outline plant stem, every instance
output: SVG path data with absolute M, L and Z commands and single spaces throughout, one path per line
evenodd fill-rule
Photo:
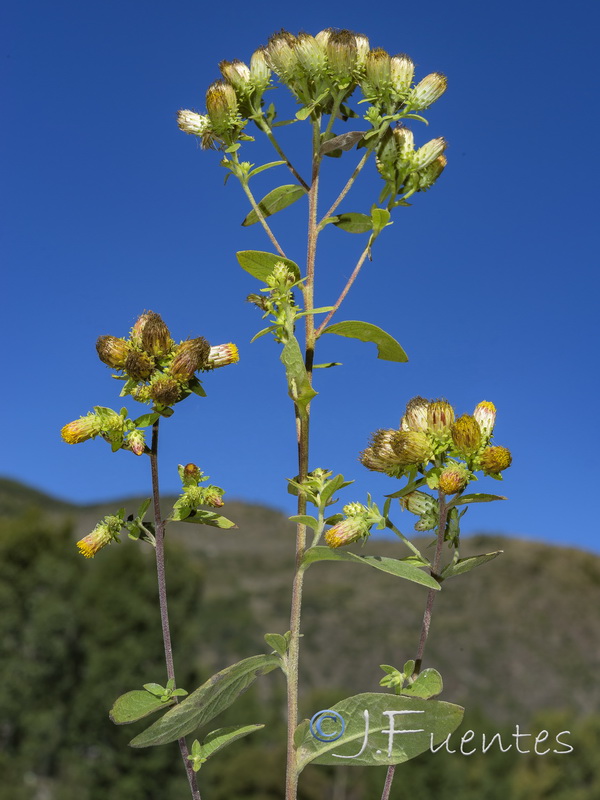
M 348 193 L 356 179 L 366 163 L 370 155 L 374 148 L 369 148 L 360 160 L 346 184 L 332 205 L 322 219 L 320 225 L 326 219 L 334 214 L 339 205 Z
M 293 582 L 290 621 L 290 643 L 288 653 L 287 696 L 287 727 L 286 800 L 297 800 L 298 775 L 294 734 L 298 721 L 298 690 L 301 611 L 304 570 L 302 560 L 306 547 L 306 525 L 297 524 L 295 573 Z M 303 290 L 305 312 L 314 309 L 314 284 L 316 247 L 318 235 L 317 222 L 317 207 L 319 168 L 320 121 L 313 121 L 313 152 L 311 184 L 308 198 L 309 202 L 306 279 Z M 301 409 L 295 407 L 298 443 L 298 456 L 299 482 L 303 481 L 308 473 L 309 457 L 309 408 Z M 314 316 L 310 313 L 305 316 L 305 363 L 309 381 L 311 380 L 315 341 Z M 304 515 L 306 511 L 306 498 L 301 491 L 298 496 L 298 515 Z
M 420 672 L 424 652 L 430 629 L 433 606 L 436 594 L 440 590 L 429 589 L 422 623 L 419 643 L 415 660 L 415 667 L 412 676 L 417 676 Z M 439 512 L 436 548 L 430 572 L 435 579 L 439 579 L 439 571 L 444 540 L 448 510 L 448 506 L 445 501 L 444 493 L 438 492 L 439 500 Z M 389 800 L 390 793 L 395 771 L 395 765 L 390 765 L 388 769 L 381 800 Z
M 150 455 L 155 533 L 156 542 L 155 548 L 161 621 L 166 667 L 168 679 L 175 681 L 175 677 L 168 612 L 165 567 L 164 540 L 165 524 L 161 514 L 158 472 L 158 447 L 159 419 L 153 423 L 151 451 Z M 180 751 L 184 764 L 193 800 L 202 800 L 191 762 L 188 759 L 189 753 L 186 741 L 182 736 L 178 741 Z
M 273 232 L 267 222 L 248 185 L 244 180 L 240 180 L 244 192 L 248 198 L 251 204 L 253 209 L 257 216 L 267 235 L 279 254 L 284 258 L 286 257 Z
M 369 252 L 369 245 L 367 245 L 363 251 L 352 273 L 340 295 L 333 308 L 328 314 L 317 330 L 315 335 L 317 339 L 322 333 L 325 328 L 338 309 L 345 298 L 357 277 Z
M 271 128 L 266 121 L 263 116 L 252 117 L 256 124 L 265 134 L 273 146 L 277 153 L 284 162 L 292 174 L 304 189 L 305 188 L 308 192 L 310 188 L 294 167 L 287 157 L 274 135 Z

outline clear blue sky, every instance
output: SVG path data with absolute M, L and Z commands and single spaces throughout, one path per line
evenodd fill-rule
M 58 438 L 61 425 L 98 405 L 118 405 L 118 385 L 94 355 L 98 334 L 124 335 L 142 309 L 161 312 L 176 338 L 203 335 L 213 344 L 233 340 L 240 346 L 241 364 L 205 377 L 208 399 L 188 399 L 163 431 L 161 477 L 164 490 L 177 488 L 176 464 L 197 461 L 231 496 L 293 511 L 284 478 L 295 475 L 294 426 L 276 346 L 265 338 L 248 344 L 261 323 L 257 310 L 243 301 L 256 283 L 236 265 L 235 250 L 270 248 L 260 229 L 239 227 L 248 207 L 233 180 L 225 187 L 217 153 L 203 152 L 175 126 L 178 108 L 204 109 L 204 95 L 221 59 L 245 59 L 277 29 L 317 31 L 329 26 L 350 28 L 368 34 L 372 45 L 412 55 L 420 77 L 437 70 L 449 77 L 449 91 L 430 111 L 430 129 L 414 124 L 418 144 L 441 134 L 449 140 L 449 166 L 437 186 L 408 209 L 397 209 L 394 225 L 376 242 L 374 256 L 338 318 L 373 321 L 394 335 L 409 353 L 409 365 L 377 361 L 372 346 L 324 336 L 318 360 L 342 360 L 344 367 L 319 372 L 314 414 L 312 467 L 327 466 L 357 480 L 346 501 L 396 491 L 398 482 L 367 472 L 356 460 L 372 429 L 396 426 L 406 401 L 416 394 L 447 397 L 462 414 L 485 398 L 499 409 L 496 442 L 512 448 L 515 460 L 502 486 L 488 479 L 478 488 L 507 493 L 509 502 L 470 509 L 464 531 L 495 531 L 600 550 L 596 518 L 598 259 L 596 255 L 598 158 L 597 33 L 600 13 L 593 3 L 490 2 L 366 3 L 325 4 L 159 2 L 13 2 L 3 12 L 2 52 L 4 129 L 3 262 L 4 417 L 1 472 L 66 499 L 85 502 L 148 491 L 147 460 L 122 452 L 112 456 L 102 441 L 69 447 Z M 363 239 L 328 227 L 320 246 L 318 304 L 332 303 L 352 268 Z M 303 210 L 299 205 L 272 220 L 288 254 L 302 261 Z M 372 173 L 343 209 L 366 211 L 380 185 Z M 356 161 L 354 152 L 339 163 L 329 159 L 331 195 Z M 261 176 L 263 191 L 288 178 L 274 171 Z M 248 159 L 272 159 L 257 145 Z M 281 131 L 295 143 L 299 125 Z

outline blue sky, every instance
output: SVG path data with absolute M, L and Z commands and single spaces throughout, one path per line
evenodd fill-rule
M 247 202 L 233 180 L 225 187 L 217 153 L 202 151 L 175 126 L 178 108 L 204 109 L 204 94 L 222 59 L 245 59 L 277 29 L 317 31 L 328 26 L 352 28 L 369 36 L 372 45 L 412 55 L 419 78 L 435 70 L 449 76 L 449 92 L 429 111 L 430 128 L 414 123 L 418 145 L 440 134 L 449 139 L 448 168 L 434 189 L 397 213 L 337 319 L 364 319 L 382 326 L 402 343 L 411 361 L 400 365 L 377 360 L 372 346 L 323 336 L 318 361 L 342 361 L 344 366 L 317 374 L 312 467 L 326 466 L 357 480 L 344 500 L 362 500 L 369 489 L 376 498 L 400 488 L 397 481 L 367 472 L 356 460 L 373 429 L 394 426 L 411 396 L 447 397 L 461 413 L 470 412 L 480 399 L 493 400 L 499 411 L 496 442 L 511 447 L 515 460 L 501 488 L 510 501 L 470 509 L 463 530 L 502 532 L 600 551 L 595 513 L 597 432 L 597 160 L 594 147 L 599 123 L 596 97 L 598 9 L 592 3 L 470 2 L 410 4 L 379 2 L 367 14 L 365 3 L 319 4 L 159 2 L 31 2 L 9 3 L 4 12 L 2 43 L 4 130 L 3 260 L 6 266 L 2 320 L 5 358 L 3 473 L 71 501 L 86 502 L 148 491 L 148 460 L 110 451 L 101 441 L 70 448 L 59 439 L 59 427 L 98 405 L 117 405 L 118 385 L 94 355 L 98 334 L 125 335 L 141 310 L 161 312 L 176 338 L 203 335 L 212 343 L 236 341 L 242 354 L 239 365 L 206 376 L 207 399 L 190 398 L 162 430 L 161 479 L 164 490 L 177 490 L 176 463 L 195 461 L 234 497 L 294 511 L 284 478 L 295 475 L 294 425 L 276 345 L 265 338 L 249 345 L 262 320 L 244 299 L 257 285 L 235 262 L 236 249 L 271 249 L 259 227 L 241 228 Z M 319 243 L 317 303 L 332 303 L 353 266 L 364 239 L 328 227 Z M 290 257 L 303 261 L 304 209 L 299 204 L 273 218 L 273 226 Z M 335 196 L 358 157 L 353 153 L 325 165 L 323 203 Z M 380 188 L 372 167 L 342 210 L 367 211 Z M 306 130 L 299 125 L 280 130 L 290 152 L 307 151 Z M 257 194 L 289 180 L 272 170 L 257 178 Z M 273 157 L 258 143 L 243 156 L 259 164 Z M 497 492 L 499 485 L 487 478 L 477 488 Z

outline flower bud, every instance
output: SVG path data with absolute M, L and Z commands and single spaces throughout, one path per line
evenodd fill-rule
M 180 475 L 184 485 L 197 485 L 203 473 L 197 465 L 193 463 L 189 463 L 184 466 L 180 466 Z
M 428 427 L 428 414 L 429 402 L 420 396 L 416 396 L 409 401 L 407 405 L 404 417 L 407 426 L 407 430 L 418 431 L 427 431 Z
M 334 82 L 343 85 L 347 85 L 352 82 L 355 67 L 357 63 L 358 53 L 356 38 L 352 32 L 344 29 L 338 31 L 334 30 L 329 33 L 326 44 L 326 52 L 329 69 L 329 73 Z
M 237 59 L 230 62 L 225 60 L 220 62 L 218 66 L 224 79 L 233 86 L 238 96 L 242 98 L 248 94 L 251 87 L 250 83 L 251 75 L 250 70 L 245 63 Z
M 295 42 L 294 46 L 298 61 L 308 76 L 314 79 L 326 75 L 326 59 L 325 52 L 314 37 L 306 33 L 300 33 Z
M 181 392 L 180 386 L 177 380 L 166 375 L 160 375 L 151 382 L 149 389 L 149 393 L 151 398 L 154 402 L 165 406 L 169 406 L 175 403 L 179 400 Z
M 438 512 L 438 504 L 435 498 L 424 492 L 415 490 L 398 499 L 402 508 L 416 515 L 420 516 Z
M 431 163 L 417 172 L 411 174 L 410 180 L 416 180 L 416 191 L 426 191 L 433 186 L 447 165 L 447 160 L 444 155 L 440 155 Z
M 471 476 L 470 472 L 463 464 L 457 463 L 451 463 L 440 473 L 438 488 L 442 493 L 447 495 L 454 494 L 463 490 L 466 486 Z
M 124 339 L 111 336 L 102 336 L 97 339 L 96 346 L 97 352 L 99 357 L 102 362 L 115 369 L 123 369 L 130 347 L 129 343 Z
M 367 468 L 373 471 L 383 472 L 387 472 L 398 467 L 398 457 L 393 447 L 393 442 L 400 432 L 396 430 L 385 429 L 381 429 L 372 434 L 370 445 L 359 455 L 360 462 Z
M 271 72 L 267 62 L 267 51 L 265 47 L 260 47 L 252 55 L 250 63 L 250 71 L 252 83 L 256 89 L 262 92 L 266 89 L 270 82 Z
M 148 312 L 146 321 L 141 332 L 141 346 L 144 351 L 150 355 L 156 357 L 164 356 L 169 354 L 173 346 L 173 342 L 170 335 L 169 329 L 160 316 L 160 315 L 154 312 Z
M 209 486 L 204 489 L 204 495 L 203 504 L 216 508 L 224 507 L 224 503 L 222 496 L 224 492 L 221 488 L 214 486 Z
M 284 83 L 287 83 L 295 77 L 298 71 L 298 57 L 295 50 L 296 37 L 287 31 L 283 29 L 272 35 L 269 39 L 266 52 L 267 61 L 272 70 L 279 76 Z
M 96 436 L 101 432 L 102 428 L 101 422 L 98 416 L 93 413 L 89 414 L 65 425 L 61 430 L 61 436 L 64 441 L 69 444 L 75 444 L 83 442 Z
M 81 540 L 77 542 L 77 548 L 82 555 L 87 558 L 92 558 L 101 549 L 117 538 L 122 528 L 122 521 L 119 517 L 110 515 L 105 517 L 103 521 L 97 524 L 93 531 Z
M 431 140 L 414 152 L 412 159 L 412 165 L 414 169 L 421 169 L 428 166 L 444 152 L 447 146 L 447 142 L 443 137 L 439 137 Z
M 231 130 L 231 128 L 235 125 L 238 109 L 237 99 L 235 89 L 229 84 L 221 80 L 213 82 L 209 87 L 206 94 L 206 105 L 210 122 L 216 134 L 220 136 Z
M 416 110 L 426 109 L 442 96 L 447 87 L 447 78 L 443 75 L 439 73 L 432 73 L 421 80 L 412 90 L 408 96 L 406 103 L 411 109 Z
M 508 468 L 512 462 L 512 455 L 508 449 L 500 446 L 489 446 L 484 449 L 480 458 L 481 467 L 485 473 L 494 475 L 499 473 Z
M 438 438 L 442 438 L 450 433 L 452 424 L 454 423 L 455 416 L 454 411 L 449 402 L 444 399 L 438 399 L 430 403 L 428 409 L 428 428 L 430 432 Z
M 371 88 L 375 93 L 388 91 L 391 85 L 391 60 L 389 55 L 383 48 L 377 48 L 369 51 L 365 60 L 365 82 L 370 92 Z
M 408 466 L 424 464 L 430 460 L 433 454 L 433 449 L 427 434 L 421 431 L 399 431 L 391 443 L 393 450 L 396 455 L 396 464 L 403 466 Z
M 390 66 L 391 72 L 391 79 L 393 88 L 399 98 L 404 98 L 410 89 L 414 74 L 414 64 L 411 58 L 405 54 L 400 54 L 392 57 Z
M 357 68 L 364 68 L 366 60 L 370 47 L 368 38 L 362 34 L 354 34 L 357 48 Z
M 153 359 L 146 353 L 133 350 L 128 353 L 125 363 L 124 368 L 128 376 L 137 381 L 146 380 L 153 372 L 155 368 Z
M 332 548 L 336 548 L 350 544 L 368 536 L 370 531 L 370 526 L 364 515 L 360 514 L 359 515 L 351 516 L 341 521 L 328 530 L 325 534 L 325 542 Z
M 407 161 L 411 158 L 414 151 L 414 134 L 410 129 L 402 125 L 398 125 L 393 130 L 393 139 L 395 146 L 396 154 L 396 158 L 403 162 Z
M 496 413 L 496 409 L 493 403 L 489 401 L 481 401 L 476 407 L 473 415 L 479 426 L 483 437 L 486 442 L 491 438 L 495 423 Z
M 226 366 L 239 362 L 239 355 L 237 346 L 233 342 L 212 347 L 210 349 L 204 369 L 208 370 Z
M 141 338 L 143 330 L 150 316 L 154 312 L 144 312 L 139 316 L 131 330 L 130 335 L 131 341 L 136 347 L 141 347 L 142 343 L 142 339 Z
M 198 136 L 204 136 L 210 129 L 210 121 L 208 116 L 199 114 L 190 110 L 183 109 L 178 111 L 177 120 L 179 128 L 185 133 Z
M 194 339 L 183 341 L 176 349 L 174 358 L 169 368 L 169 374 L 181 381 L 185 382 L 190 380 L 193 376 L 195 372 L 201 369 L 206 365 L 210 351 L 210 345 L 202 336 Z
M 469 415 L 461 415 L 452 426 L 451 435 L 456 448 L 464 455 L 468 457 L 473 455 L 479 450 L 482 440 L 481 431 L 477 422 L 473 416 Z
M 140 430 L 133 430 L 127 437 L 125 445 L 125 448 L 131 450 L 134 454 L 138 456 L 142 455 L 145 451 L 146 444 L 144 431 Z

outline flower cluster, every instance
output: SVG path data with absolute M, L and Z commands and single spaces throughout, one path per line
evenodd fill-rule
M 360 462 L 369 469 L 397 477 L 419 470 L 424 473 L 435 469 L 436 487 L 445 494 L 454 494 L 463 490 L 476 471 L 480 470 L 493 477 L 500 477 L 500 473 L 510 466 L 512 458 L 508 448 L 491 445 L 496 413 L 494 405 L 486 400 L 479 403 L 472 414 L 456 418 L 454 410 L 446 400 L 441 399 L 429 401 L 421 397 L 414 397 L 408 404 L 398 430 L 384 429 L 375 432 L 368 447 L 360 455 Z
M 122 511 L 115 515 L 106 515 L 103 520 L 97 524 L 92 532 L 76 543 L 80 553 L 87 558 L 93 558 L 99 550 L 117 540 L 120 533 L 124 525 L 124 515 Z
M 183 490 L 181 495 L 174 504 L 172 518 L 176 520 L 182 520 L 187 518 L 197 509 L 202 506 L 209 506 L 215 508 L 221 508 L 224 504 L 223 498 L 224 490 L 214 485 L 200 486 L 200 483 L 208 481 L 208 476 L 205 476 L 198 466 L 192 463 L 185 465 L 179 465 L 178 470 L 179 476 L 183 486 Z
M 296 36 L 283 29 L 270 36 L 267 46 L 257 48 L 251 57 L 249 66 L 240 60 L 222 61 L 219 66 L 223 78 L 211 84 L 206 95 L 206 115 L 182 109 L 177 116 L 180 129 L 199 138 L 204 148 L 211 147 L 216 140 L 225 148 L 232 147 L 238 140 L 251 138 L 242 132 L 249 119 L 253 119 L 261 127 L 265 119 L 262 108 L 264 91 L 270 86 L 272 71 L 305 109 L 298 116 L 302 119 L 311 114 L 333 113 L 344 116 L 357 115 L 343 104 L 358 87 L 371 106 L 365 117 L 377 131 L 382 124 L 386 129 L 391 121 L 427 109 L 446 91 L 447 79 L 439 73 L 429 74 L 415 85 L 413 81 L 415 68 L 412 58 L 405 54 L 391 55 L 381 48 L 371 48 L 367 37 L 344 29 L 327 28 L 314 36 L 304 32 Z M 421 191 L 431 186 L 442 163 L 437 161 L 437 167 L 422 174 L 414 191 Z
M 385 527 L 385 521 L 376 505 L 370 499 L 367 506 L 357 502 L 350 503 L 343 507 L 343 516 L 336 515 L 337 521 L 325 534 L 325 542 L 333 549 L 350 544 L 359 540 L 365 540 L 369 537 L 371 529 L 375 524 L 379 528 Z
M 129 340 L 108 335 L 99 337 L 96 347 L 100 360 L 120 373 L 119 377 L 126 381 L 121 395 L 131 395 L 140 402 L 152 404 L 155 410 L 161 413 L 193 392 L 203 395 L 203 391 L 195 373 L 234 363 L 239 360 L 236 345 L 228 344 L 212 347 L 202 336 L 175 343 L 166 324 L 156 312 L 148 311 L 140 316 L 131 330 Z

